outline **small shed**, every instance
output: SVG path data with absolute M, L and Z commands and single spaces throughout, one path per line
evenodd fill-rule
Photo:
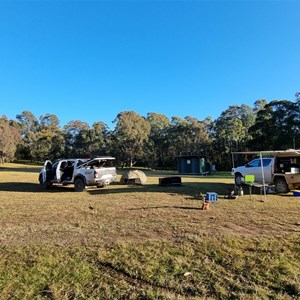
M 193 174 L 206 175 L 210 173 L 211 173 L 211 167 L 212 167 L 208 157 L 207 156 L 199 155 L 188 154 L 185 154 L 177 156 L 177 160 L 178 170 L 179 174 Z

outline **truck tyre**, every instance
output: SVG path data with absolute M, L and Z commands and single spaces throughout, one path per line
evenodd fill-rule
M 85 184 L 83 179 L 81 178 L 76 178 L 74 184 L 75 191 L 80 192 L 84 190 L 85 188 Z
M 243 182 L 242 181 L 243 176 L 239 173 L 236 173 L 235 176 L 235 185 L 237 186 L 241 186 Z
M 285 179 L 283 178 L 277 178 L 275 181 L 275 188 L 278 194 L 279 193 L 288 193 L 289 191 L 289 189 Z

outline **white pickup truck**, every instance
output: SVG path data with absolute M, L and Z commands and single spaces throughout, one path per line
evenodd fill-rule
M 232 169 L 231 174 L 235 176 L 235 184 L 238 186 L 243 184 L 245 175 L 254 175 L 256 183 L 263 183 L 263 174 L 265 184 L 274 185 L 277 192 L 280 193 L 286 193 L 290 190 L 300 188 L 300 152 L 297 150 L 289 151 L 273 151 L 267 152 L 275 155 L 272 157 L 267 157 L 259 158 L 255 159 L 243 166 L 240 166 Z
M 116 158 L 107 156 L 90 159 L 61 159 L 52 164 L 48 159 L 45 163 L 39 174 L 39 178 L 40 186 L 44 189 L 51 187 L 55 183 L 59 183 L 65 185 L 74 184 L 75 191 L 83 191 L 86 186 L 92 186 L 103 187 L 108 185 L 116 179 L 116 168 L 112 166 L 112 162 Z

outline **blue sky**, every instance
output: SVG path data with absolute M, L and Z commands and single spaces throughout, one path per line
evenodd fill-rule
M 294 101 L 296 92 L 300 90 L 300 1 L 158 1 L 114 1 L 36 1 L 18 1 L 0 0 L 0 115 L 4 114 L 13 119 L 24 110 L 29 110 L 37 117 L 49 113 L 57 115 L 63 125 L 72 120 L 79 120 L 87 122 L 103 121 L 112 128 L 112 122 L 120 111 L 133 110 L 143 116 L 150 112 L 162 113 L 168 116 L 192 116 L 201 120 L 210 115 L 214 120 L 231 105 L 252 104 L 258 99 L 277 100 L 285 99 Z

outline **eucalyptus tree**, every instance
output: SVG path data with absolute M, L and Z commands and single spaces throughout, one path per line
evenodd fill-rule
M 182 118 L 177 116 L 173 116 L 171 119 L 171 126 L 169 131 L 170 149 L 170 154 L 174 157 L 180 154 L 180 152 L 187 151 L 189 151 L 189 146 L 187 134 L 188 126 L 187 122 Z
M 15 127 L 11 126 L 9 120 L 5 117 L 7 116 L 1 116 L 0 119 L 0 163 L 9 162 L 15 158 L 15 154 L 17 146 L 21 139 L 21 137 L 18 131 Z
M 263 99 L 259 99 L 261 100 L 256 100 L 254 103 L 254 107 L 253 111 L 255 115 L 256 114 L 261 110 L 264 109 L 265 105 L 268 103 L 267 100 Z
M 187 136 L 188 144 L 189 142 L 188 148 L 192 152 L 197 153 L 202 152 L 206 152 L 206 150 L 209 146 L 211 142 L 210 129 L 210 118 L 206 118 L 206 119 L 202 121 L 190 116 L 185 116 L 185 120 L 187 123 Z
M 156 167 L 161 167 L 169 165 L 170 157 L 169 152 L 170 140 L 168 139 L 168 135 L 171 123 L 168 117 L 162 114 L 160 114 L 153 112 L 147 113 L 147 119 L 150 125 L 150 129 L 149 138 L 147 145 L 146 151 L 147 160 L 151 166 Z
M 70 121 L 63 127 L 65 140 L 65 155 L 68 157 L 84 157 L 89 155 L 89 153 L 86 153 L 89 145 L 90 139 L 90 127 L 88 123 L 78 120 L 73 120 L 71 121 Z
M 274 150 L 292 148 L 299 146 L 300 136 L 300 105 L 299 101 L 293 102 L 286 100 L 275 100 L 265 105 L 264 109 L 260 110 L 257 114 L 256 122 L 249 130 L 253 138 L 250 144 L 252 148 L 259 150 L 274 149 Z
M 39 127 L 44 128 L 50 130 L 57 130 L 57 129 L 59 126 L 60 122 L 57 116 L 56 115 L 47 113 L 43 116 L 42 114 L 39 118 Z
M 32 112 L 28 111 L 23 111 L 22 113 L 17 115 L 16 118 L 18 122 L 18 126 L 20 133 L 22 137 L 22 143 L 19 145 L 18 150 L 18 157 L 20 158 L 33 160 L 35 155 L 34 151 L 35 151 L 36 144 L 37 140 L 37 133 L 39 129 L 39 122 Z
M 97 156 L 106 155 L 110 154 L 110 131 L 108 127 L 105 123 L 101 121 L 98 121 L 93 123 L 92 127 L 90 130 L 90 136 L 89 150 L 90 156 Z
M 108 154 L 108 142 L 109 130 L 107 125 L 103 122 L 99 121 L 93 123 L 92 127 L 89 127 L 87 123 L 80 124 L 79 125 L 77 121 L 77 126 L 79 126 L 75 132 L 73 127 L 72 132 L 74 135 L 73 148 L 73 152 L 75 156 L 82 157 L 93 157 Z
M 214 125 L 214 135 L 216 139 L 224 144 L 225 149 L 232 150 L 236 150 L 244 146 L 250 138 L 248 133 L 248 129 L 253 125 L 255 120 L 255 116 L 252 108 L 244 104 L 240 106 L 230 106 L 226 111 L 222 112 L 220 117 L 215 120 Z
M 223 168 L 229 169 L 231 165 L 231 152 L 239 150 L 246 150 L 247 144 L 251 140 L 251 136 L 248 132 L 249 128 L 254 124 L 255 120 L 255 115 L 252 108 L 244 104 L 240 106 L 235 105 L 233 106 L 229 106 L 229 108 L 221 113 L 220 117 L 216 119 L 213 125 L 213 129 L 214 141 L 213 145 L 214 153 L 214 157 L 217 164 Z
M 64 139 L 63 132 L 59 125 L 60 122 L 56 115 L 47 113 L 47 114 L 39 116 L 39 121 L 38 130 L 35 134 L 35 146 L 32 150 L 33 158 L 38 161 L 48 159 L 53 159 L 61 157 L 64 155 Z
M 31 112 L 27 111 L 23 111 L 21 114 L 16 116 L 17 122 L 12 122 L 21 134 L 23 143 L 19 144 L 17 154 L 19 158 L 29 159 L 39 161 L 46 159 L 52 159 L 57 157 L 63 155 L 64 147 L 64 138 L 63 133 L 59 125 L 59 120 L 56 115 L 47 113 L 47 114 L 40 116 L 38 120 Z
M 300 92 L 296 92 L 295 95 L 296 98 L 296 102 L 300 102 Z
M 22 113 L 17 115 L 16 118 L 18 120 L 20 127 L 20 132 L 23 137 L 26 137 L 27 134 L 31 132 L 37 132 L 39 128 L 39 122 L 32 112 L 28 111 L 23 111 Z
M 119 159 L 123 161 L 124 164 L 130 167 L 134 165 L 137 159 L 143 159 L 145 146 L 149 136 L 150 130 L 150 125 L 148 121 L 143 117 L 138 114 L 134 111 L 124 111 L 119 113 L 113 122 L 116 124 L 113 134 L 114 142 L 114 152 Z
M 187 116 L 183 119 L 179 117 L 175 116 L 171 119 L 171 126 L 169 138 L 170 138 L 171 144 L 170 148 L 173 156 L 176 156 L 183 152 L 185 153 L 187 152 L 200 154 L 206 151 L 211 141 L 209 130 L 209 120 L 208 118 L 203 121 L 201 121 L 196 118 L 189 116 Z

